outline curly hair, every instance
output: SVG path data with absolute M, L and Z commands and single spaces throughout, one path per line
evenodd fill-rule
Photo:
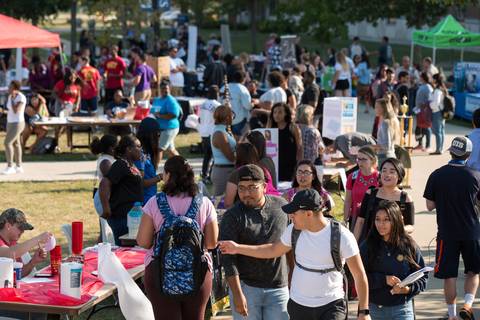
M 101 139 L 96 136 L 93 137 L 92 141 L 89 146 L 90 151 L 91 150 L 92 154 L 96 156 L 96 155 L 104 153 L 111 147 L 115 148 L 118 144 L 118 140 L 116 136 L 106 134 L 108 135 L 104 135 Z
M 277 71 L 273 71 L 269 73 L 268 78 L 269 81 L 272 85 L 272 87 L 278 87 L 282 85 L 285 81 L 285 77 L 283 76 L 281 72 Z
M 193 198 L 197 195 L 198 191 L 198 187 L 195 181 L 195 176 L 194 172 L 192 168 L 188 163 L 187 159 L 181 156 L 174 156 L 167 159 L 164 166 L 164 172 L 169 173 L 170 176 L 167 183 L 166 182 L 161 190 L 170 196 L 185 195 Z

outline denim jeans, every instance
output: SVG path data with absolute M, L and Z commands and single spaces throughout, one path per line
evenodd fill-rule
M 443 150 L 443 146 L 445 134 L 445 120 L 442 115 L 442 112 L 439 111 L 432 114 L 432 132 L 436 139 L 436 151 L 438 151 L 442 152 Z
M 393 306 L 382 306 L 372 303 L 369 304 L 370 311 L 370 315 L 372 320 L 414 320 L 414 316 L 412 304 L 412 301 L 410 301 L 401 305 Z
M 127 218 L 118 219 L 114 217 L 110 217 L 112 218 L 106 219 L 113 233 L 115 241 L 115 245 L 120 246 L 122 245 L 120 240 L 119 237 L 128 233 Z
M 431 128 L 423 128 L 422 131 L 424 135 L 426 140 L 426 144 L 425 148 L 427 149 L 430 148 L 430 144 L 432 131 Z M 419 140 L 419 146 L 423 146 L 423 136 L 422 139 Z
M 289 299 L 289 294 L 288 287 L 278 288 L 259 288 L 248 286 L 242 281 L 240 281 L 242 291 L 247 301 L 248 318 L 237 313 L 232 306 L 232 311 L 233 319 L 238 320 L 250 319 L 257 320 L 288 320 L 289 318 L 287 311 L 287 303 Z M 233 295 L 231 289 L 229 289 L 230 299 L 232 305 L 233 305 Z

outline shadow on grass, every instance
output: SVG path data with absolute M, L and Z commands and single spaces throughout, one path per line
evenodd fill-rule
M 92 189 L 84 188 L 71 189 L 65 188 L 66 189 L 48 190 L 38 190 L 29 192 L 25 192 L 25 194 L 51 194 L 70 193 L 77 193 L 92 192 L 93 194 L 93 186 Z

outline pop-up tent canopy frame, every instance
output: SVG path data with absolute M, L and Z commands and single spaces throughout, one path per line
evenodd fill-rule
M 449 15 L 434 27 L 428 30 L 413 30 L 411 50 L 411 61 L 413 61 L 413 49 L 415 44 L 434 49 L 433 50 L 433 62 L 435 65 L 436 49 L 439 48 L 461 48 L 461 61 L 463 61 L 463 49 L 466 47 L 480 47 L 480 34 L 474 33 L 467 30 L 458 23 L 452 15 Z
M 13 48 L 17 48 L 16 61 L 16 73 L 15 78 L 21 81 L 22 57 L 22 48 L 45 47 L 59 47 L 60 53 L 61 53 L 61 45 L 60 36 L 58 35 L 36 27 L 10 17 L 0 14 L 0 49 Z M 63 54 L 61 54 L 62 62 L 62 66 L 64 65 L 63 58 Z

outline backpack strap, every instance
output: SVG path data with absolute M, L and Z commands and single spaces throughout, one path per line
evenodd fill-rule
M 404 211 L 406 207 L 405 202 L 406 204 L 407 194 L 407 193 L 402 190 L 401 192 L 400 201 L 401 203 L 400 208 L 402 212 Z
M 203 197 L 200 193 L 196 193 L 198 194 L 193 198 L 189 208 L 185 216 L 193 220 L 195 220 L 195 218 L 199 211 L 200 207 L 202 203 Z
M 360 234 L 359 244 L 364 241 L 363 240 L 362 237 L 366 236 L 366 231 L 369 218 L 370 215 L 373 210 L 373 205 L 374 199 L 375 199 L 379 189 L 378 188 L 372 190 L 370 196 L 367 207 L 367 211 L 365 217 L 364 225 L 363 226 L 361 236 Z
M 339 221 L 334 220 L 330 220 L 331 226 L 331 237 L 330 241 L 331 253 L 332 258 L 335 265 L 336 270 L 342 272 L 343 268 L 340 251 L 341 229 Z
M 174 218 L 175 217 L 171 209 L 168 204 L 166 197 L 166 194 L 163 192 L 156 194 L 157 202 L 157 203 L 160 213 L 161 213 L 164 220 L 166 220 L 170 218 Z

